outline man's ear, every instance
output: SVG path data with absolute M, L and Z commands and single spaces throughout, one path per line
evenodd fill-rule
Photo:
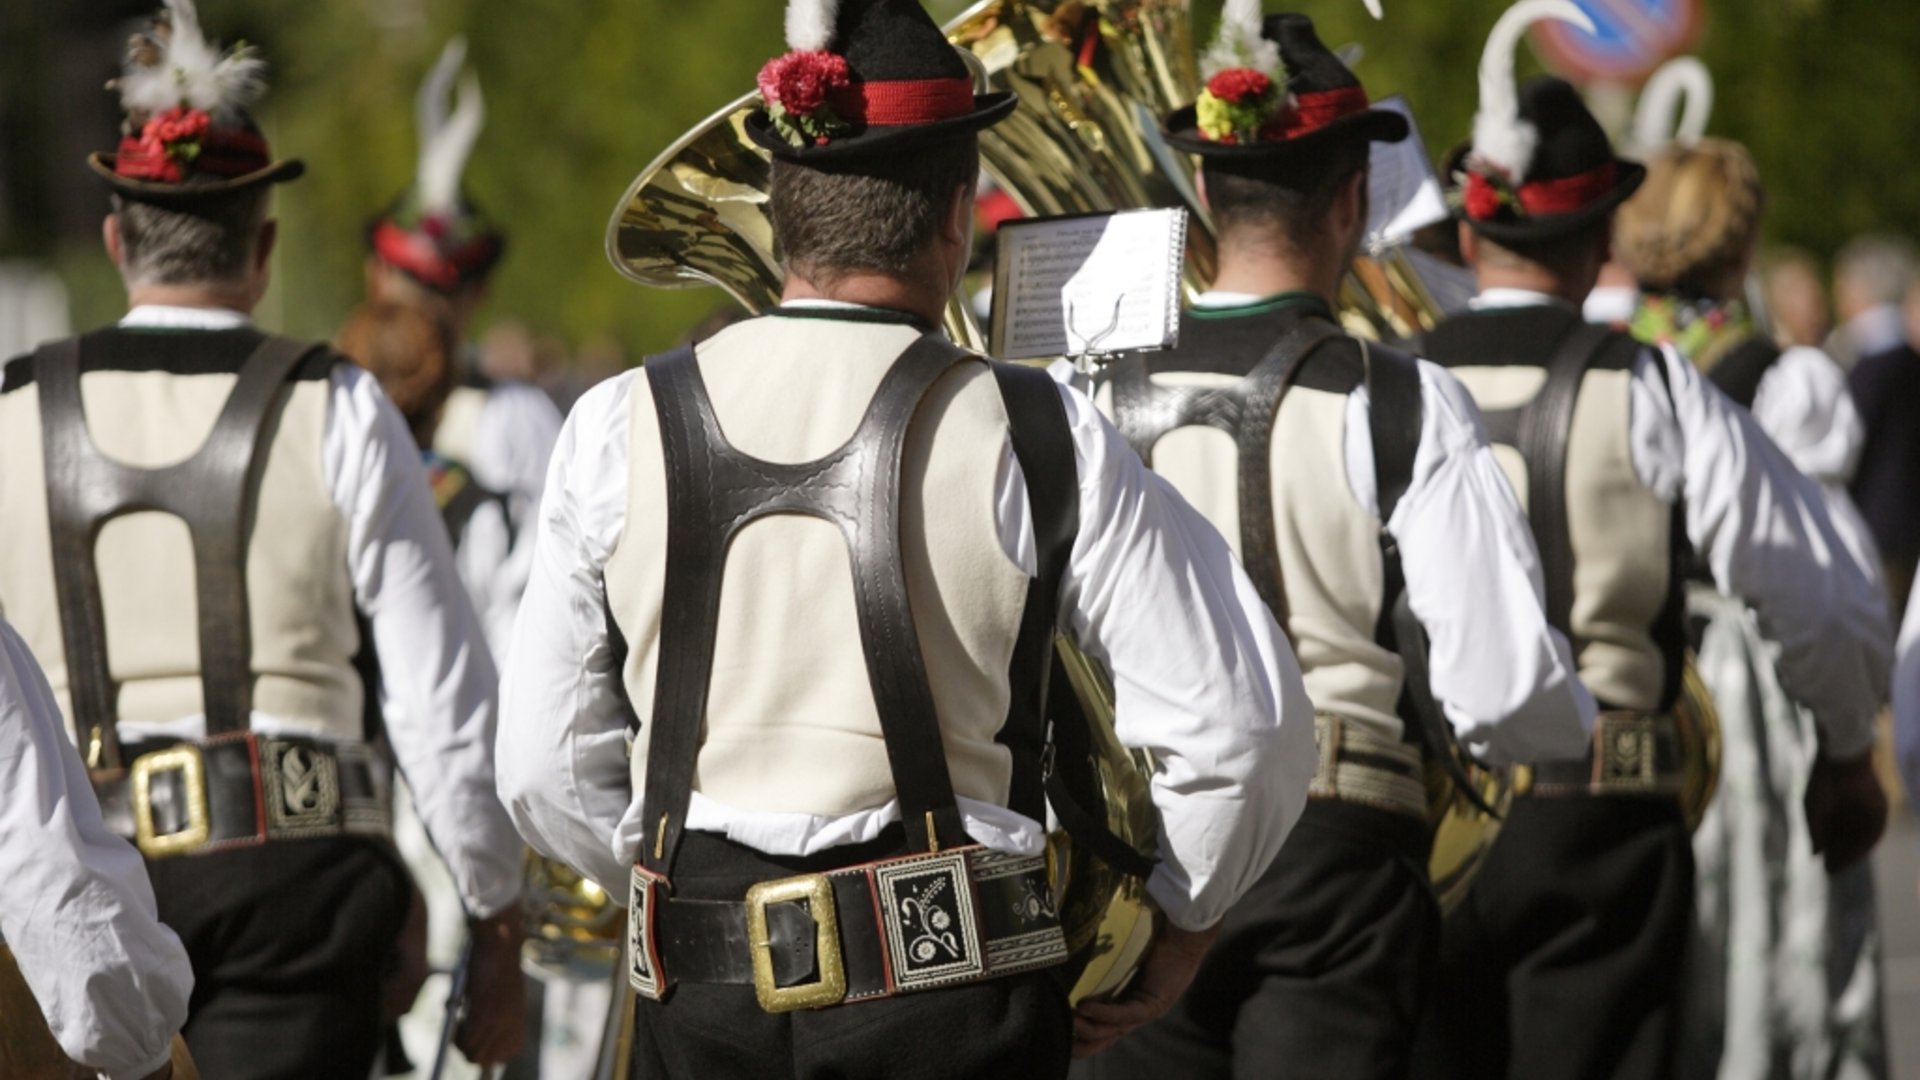
M 1359 230 L 1364 229 L 1368 212 L 1369 170 L 1362 166 L 1347 180 L 1340 200 L 1342 208 L 1342 226 L 1347 230 Z
M 1197 196 L 1202 209 L 1211 215 L 1212 209 L 1208 195 L 1204 168 L 1195 172 L 1194 181 Z
M 942 236 L 950 244 L 965 248 L 971 245 L 973 224 L 974 192 L 971 185 L 956 185 L 943 225 Z
M 1477 234 L 1464 222 L 1459 222 L 1457 226 L 1458 243 L 1462 261 L 1470 268 L 1477 268 L 1479 260 L 1478 241 Z
M 263 222 L 257 235 L 254 265 L 256 272 L 265 272 L 277 243 L 277 219 L 270 218 Z
M 117 214 L 108 213 L 102 221 L 102 241 L 111 261 L 117 270 L 124 270 L 125 253 Z

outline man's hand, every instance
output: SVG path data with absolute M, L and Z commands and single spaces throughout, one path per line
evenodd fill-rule
M 466 1016 L 455 1033 L 454 1044 L 470 1062 L 482 1066 L 504 1064 L 518 1054 L 525 1039 L 525 980 L 520 968 L 520 955 L 524 934 L 517 904 L 498 915 L 471 923 L 472 949 L 470 961 Z
M 1814 852 L 1824 855 L 1828 873 L 1838 873 L 1868 857 L 1888 823 L 1888 804 L 1869 753 L 1847 760 L 1817 759 L 1811 773 L 1805 798 L 1805 810 Z
M 1195 932 L 1182 930 L 1165 921 L 1162 915 L 1155 939 L 1133 984 L 1115 1001 L 1083 1001 L 1075 1016 L 1073 1057 L 1088 1057 L 1105 1049 L 1132 1030 L 1165 1014 L 1192 982 L 1201 961 L 1218 931 Z

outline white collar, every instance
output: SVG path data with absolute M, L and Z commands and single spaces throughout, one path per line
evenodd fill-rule
M 1196 308 L 1225 308 L 1249 306 L 1260 303 L 1270 297 L 1241 292 L 1214 290 L 1209 290 L 1196 298 L 1191 305 Z
M 246 314 L 228 309 L 146 304 L 134 307 L 118 324 L 123 328 L 150 328 L 216 330 L 233 329 L 249 325 L 251 321 Z
M 1526 307 L 1549 306 L 1574 307 L 1562 299 L 1533 290 L 1505 287 L 1494 287 L 1483 290 L 1470 301 L 1470 309 L 1475 310 L 1493 310 Z
M 1892 304 L 1880 304 L 1858 314 L 1845 325 L 1846 336 L 1860 357 L 1873 356 L 1893 350 L 1905 343 L 1905 327 L 1901 311 Z

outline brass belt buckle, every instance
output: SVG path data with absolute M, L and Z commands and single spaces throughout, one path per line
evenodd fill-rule
M 131 771 L 136 845 L 145 856 L 156 858 L 193 852 L 205 844 L 210 837 L 210 819 L 206 791 L 204 762 L 199 747 L 188 743 L 165 750 L 145 755 L 132 762 Z M 156 834 L 151 800 L 153 776 L 169 772 L 181 772 L 185 791 L 187 826 L 178 832 Z
M 746 895 L 749 944 L 756 997 L 764 1012 L 779 1013 L 838 1004 L 845 999 L 847 985 L 839 931 L 831 884 L 825 875 L 811 874 L 752 885 Z M 820 978 L 815 982 L 783 988 L 776 985 L 767 910 L 773 904 L 805 902 L 816 928 L 815 956 Z

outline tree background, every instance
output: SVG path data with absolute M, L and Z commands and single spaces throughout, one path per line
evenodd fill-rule
M 278 152 L 307 159 L 308 178 L 280 190 L 282 245 L 262 322 L 298 335 L 328 336 L 360 295 L 364 227 L 411 179 L 414 157 L 412 102 L 416 86 L 449 35 L 464 33 L 487 92 L 489 120 L 467 175 L 470 192 L 511 234 L 509 249 L 481 322 L 511 317 L 573 343 L 608 334 L 634 356 L 663 347 L 726 299 L 717 290 L 653 291 L 618 277 L 603 255 L 605 225 L 627 184 L 662 148 L 750 85 L 761 62 L 783 49 L 778 0 L 203 0 L 202 19 L 217 38 L 257 42 L 272 64 L 273 88 L 260 117 Z M 1825 256 L 1863 229 L 1920 234 L 1920 174 L 1911 168 L 1920 121 L 1914 57 L 1920 54 L 1920 6 L 1879 0 L 1704 0 L 1707 18 L 1696 49 L 1719 84 L 1711 131 L 1749 144 L 1770 187 L 1769 237 Z M 113 145 L 118 114 L 101 86 L 114 72 L 126 31 L 153 6 L 150 0 L 5 0 L 0 3 L 0 256 L 49 262 L 66 281 L 79 327 L 112 319 L 123 299 L 97 239 L 105 192 L 82 168 L 84 153 Z M 1485 35 L 1507 0 L 1386 0 L 1387 20 L 1375 23 L 1357 0 L 1297 0 L 1331 45 L 1357 41 L 1366 51 L 1358 71 L 1376 97 L 1401 92 L 1412 102 L 1431 150 L 1437 155 L 1467 132 L 1475 102 L 1474 72 Z M 1219 0 L 1193 0 L 1196 42 L 1212 33 Z M 956 14 L 962 3 L 928 0 L 937 18 Z M 1522 73 L 1541 69 L 1523 49 Z

